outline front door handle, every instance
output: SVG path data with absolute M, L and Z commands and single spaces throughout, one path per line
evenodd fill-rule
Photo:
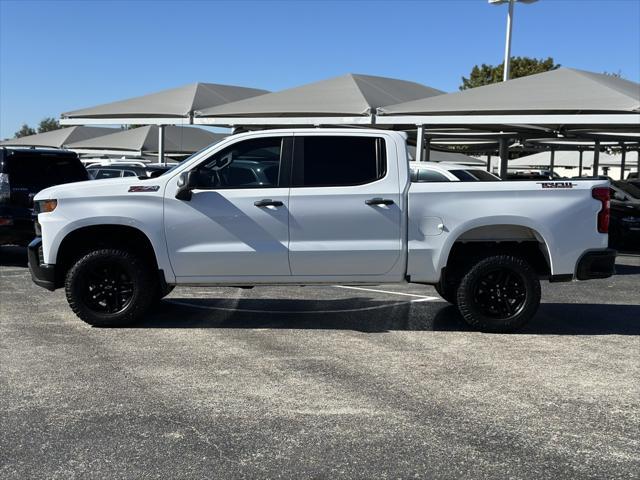
M 394 201 L 390 199 L 384 199 L 380 197 L 379 197 L 374 198 L 365 200 L 366 205 L 390 205 L 394 204 Z
M 256 201 L 255 200 L 254 205 L 257 207 L 267 207 L 269 206 L 280 207 L 284 205 L 282 201 L 275 200 L 275 201 L 271 199 L 264 199 Z

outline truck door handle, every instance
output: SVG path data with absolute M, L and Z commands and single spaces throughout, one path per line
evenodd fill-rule
M 380 197 L 376 197 L 371 199 L 365 200 L 365 204 L 368 205 L 390 205 L 394 204 L 394 201 L 390 199 L 384 199 Z
M 261 200 L 255 201 L 254 204 L 257 207 L 266 207 L 270 206 L 279 207 L 283 206 L 283 202 L 281 201 L 269 199 L 263 199 Z

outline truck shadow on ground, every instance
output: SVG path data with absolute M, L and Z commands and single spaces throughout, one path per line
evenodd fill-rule
M 187 328 L 238 329 L 296 329 L 319 330 L 351 330 L 366 333 L 382 333 L 392 331 L 434 331 L 467 332 L 473 331 L 463 321 L 456 307 L 443 302 L 394 303 L 357 297 L 337 300 L 219 299 L 176 298 L 164 299 L 161 306 L 132 328 Z M 575 304 L 544 303 L 535 318 L 517 334 L 551 335 L 640 335 L 640 305 Z
M 636 275 L 640 274 L 640 265 L 632 265 L 620 264 L 616 264 L 615 268 L 616 270 L 616 275 Z

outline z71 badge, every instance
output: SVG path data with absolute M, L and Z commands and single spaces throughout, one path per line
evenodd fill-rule
M 541 184 L 542 188 L 545 189 L 570 189 L 577 185 L 577 184 L 570 182 L 565 182 L 561 181 L 559 182 L 536 182 L 540 184 Z
M 160 187 L 157 185 L 154 185 L 150 186 L 131 186 L 128 191 L 129 192 L 154 192 L 158 191 Z

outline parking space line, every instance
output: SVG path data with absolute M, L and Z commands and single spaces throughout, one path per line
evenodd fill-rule
M 435 297 L 408 293 L 375 289 L 360 287 L 352 286 L 334 285 L 335 288 L 349 289 L 381 293 L 413 297 L 417 297 L 417 299 L 411 301 L 428 301 L 439 300 L 439 297 Z

